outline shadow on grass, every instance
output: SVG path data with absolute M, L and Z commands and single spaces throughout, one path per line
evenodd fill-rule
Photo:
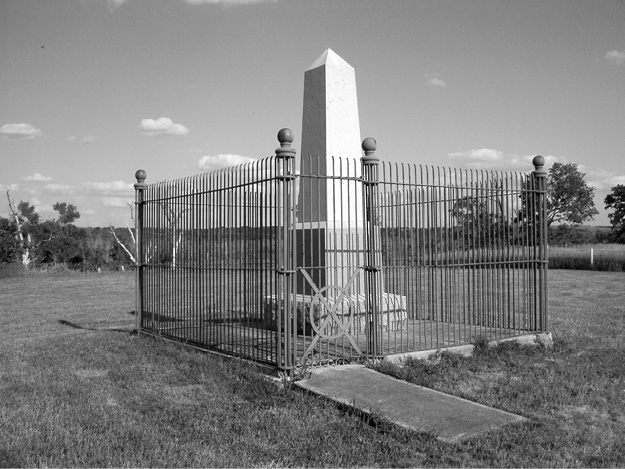
M 83 330 L 98 331 L 103 331 L 120 332 L 132 334 L 136 334 L 136 330 L 134 328 L 132 329 L 112 327 L 93 327 L 85 326 L 71 322 L 66 320 L 61 319 L 57 321 L 62 325 L 77 329 Z
M 17 458 L 9 451 L 4 449 L 0 449 L 0 468 L 7 468 L 20 467 L 22 466 L 19 462 Z

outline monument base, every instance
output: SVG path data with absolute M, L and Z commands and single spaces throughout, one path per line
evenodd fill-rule
M 366 307 L 366 299 L 364 295 L 354 295 L 344 298 L 339 303 L 332 299 L 314 297 L 298 294 L 295 298 L 295 306 L 297 317 L 298 334 L 306 334 L 319 335 L 329 338 L 336 338 L 346 334 L 354 335 L 367 333 L 371 319 Z M 377 321 L 378 330 L 387 331 L 401 330 L 407 324 L 406 296 L 382 293 L 379 299 L 379 311 Z M 264 327 L 270 330 L 278 330 L 278 317 L 283 314 L 283 300 L 274 295 L 263 298 L 263 321 Z
M 319 222 L 317 223 L 298 223 L 295 230 L 297 251 L 296 265 L 307 271 L 309 278 L 305 277 L 301 271 L 297 271 L 297 294 L 314 295 L 318 289 L 333 285 L 344 287 L 348 285 L 354 272 L 365 263 L 364 238 L 364 229 L 356 224 L 348 224 Z M 351 285 L 350 289 L 352 293 L 364 293 L 364 276 L 360 273 Z

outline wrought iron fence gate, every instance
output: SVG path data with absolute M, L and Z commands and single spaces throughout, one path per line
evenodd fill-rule
M 141 332 L 160 335 L 204 348 L 290 369 L 302 363 L 324 363 L 472 343 L 480 336 L 491 340 L 547 330 L 547 277 L 544 158 L 534 157 L 535 170 L 529 174 L 459 170 L 379 162 L 372 138 L 363 141 L 364 156 L 360 162 L 322 155 L 304 155 L 297 173 L 291 134 L 283 129 L 275 156 L 240 166 L 172 181 L 146 184 L 143 170 L 136 173 L 137 239 L 137 327 Z M 319 168 L 333 168 L 329 175 Z

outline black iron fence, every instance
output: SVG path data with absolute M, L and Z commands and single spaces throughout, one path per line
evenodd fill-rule
M 527 173 L 472 171 L 380 162 L 375 155 L 375 142 L 368 138 L 362 143 L 365 154 L 360 162 L 325 156 L 303 156 L 297 172 L 290 130 L 278 133 L 281 146 L 274 156 L 239 166 L 178 180 L 145 184 L 145 172 L 137 171 L 137 329 L 213 350 L 289 369 L 303 363 L 322 363 L 372 357 L 472 343 L 479 338 L 493 340 L 547 330 L 547 271 L 544 158 L 534 157 L 535 171 Z

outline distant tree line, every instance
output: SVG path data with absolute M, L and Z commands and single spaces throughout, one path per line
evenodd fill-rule
M 58 201 L 52 208 L 59 214 L 55 219 L 42 220 L 32 204 L 22 201 L 16 204 L 7 192 L 9 218 L 0 217 L 0 264 L 19 263 L 26 269 L 61 265 L 75 270 L 120 269 L 134 266 L 136 249 L 134 227 L 116 228 L 112 227 L 80 228 L 73 224 L 81 216 L 74 205 Z M 518 244 L 536 221 L 532 192 L 528 191 L 523 197 L 521 209 L 511 217 L 505 216 L 500 203 L 495 198 L 461 197 L 451 205 L 449 211 L 454 226 L 410 229 L 381 227 L 382 250 L 392 257 L 406 255 L 406 241 L 411 245 L 409 251 L 420 252 L 436 243 L 438 249 L 446 249 L 445 245 L 451 240 L 457 249 L 466 251 L 487 248 L 496 248 Z M 547 220 L 549 245 L 568 245 L 588 243 L 625 243 L 625 185 L 616 185 L 604 201 L 612 229 L 580 226 L 598 213 L 593 202 L 594 190 L 585 183 L 576 165 L 555 163 L 549 171 L 547 187 Z M 160 263 L 176 266 L 176 259 L 192 256 L 194 262 L 222 262 L 224 257 L 230 262 L 250 263 L 255 264 L 269 261 L 275 249 L 275 240 L 270 227 L 258 228 L 216 228 L 202 233 L 192 241 L 178 226 L 180 215 L 163 206 L 168 222 L 157 246 L 147 246 L 144 255 Z M 251 256 L 250 250 L 263 253 L 261 260 Z M 207 257 L 204 261 L 198 252 L 204 252 Z
M 593 219 L 594 215 L 598 214 L 593 201 L 595 190 L 584 181 L 585 174 L 580 172 L 577 164 L 571 163 L 566 164 L 554 163 L 549 171 L 547 185 L 547 218 L 549 229 L 548 235 L 550 245 L 563 245 L 593 243 L 614 243 L 625 244 L 625 185 L 621 184 L 611 188 L 611 192 L 604 199 L 605 209 L 609 211 L 608 215 L 611 225 L 611 229 L 593 229 L 581 225 L 585 222 Z
M 131 267 L 133 263 L 130 253 L 121 246 L 133 246 L 133 229 L 121 228 L 83 228 L 75 226 L 74 222 L 80 218 L 80 213 L 74 205 L 61 202 L 54 204 L 53 209 L 59 214 L 55 219 L 42 220 L 32 204 L 22 201 L 16 204 L 7 191 L 7 199 L 9 207 L 9 218 L 0 217 L 0 263 L 6 264 L 11 263 L 20 264 L 26 269 L 62 266 L 72 269 L 86 271 L 94 271 L 98 269 L 118 269 Z
M 459 198 L 452 203 L 449 212 L 452 222 L 448 228 L 412 229 L 382 229 L 382 250 L 388 249 L 400 252 L 436 250 L 443 252 L 451 246 L 461 251 L 498 248 L 531 242 L 529 237 L 538 219 L 536 193 L 529 185 L 528 179 L 527 191 L 520 193 L 521 203 L 517 210 L 507 214 L 502 200 L 495 195 L 472 195 Z M 546 190 L 546 222 L 549 244 L 562 246 L 580 244 L 625 243 L 625 185 L 616 185 L 604 200 L 606 210 L 611 211 L 608 215 L 612 228 L 582 226 L 598 214 L 594 202 L 594 189 L 584 181 L 585 174 L 580 172 L 577 165 L 572 163 L 554 163 L 548 172 Z M 497 193 L 496 186 L 493 194 Z

